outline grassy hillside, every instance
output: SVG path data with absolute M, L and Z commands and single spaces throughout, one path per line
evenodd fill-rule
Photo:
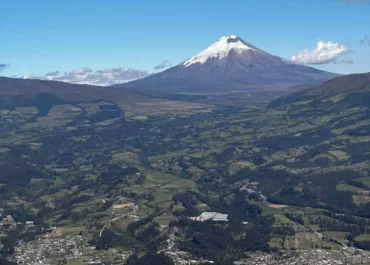
M 298 102 L 304 102 L 309 106 L 319 108 L 327 108 L 334 107 L 339 109 L 359 105 L 367 106 L 369 104 L 370 94 L 370 73 L 365 73 L 363 74 L 355 74 L 337 77 L 320 85 L 307 88 L 304 89 L 273 101 L 268 105 L 271 107 L 294 104 L 293 105 L 301 104 Z

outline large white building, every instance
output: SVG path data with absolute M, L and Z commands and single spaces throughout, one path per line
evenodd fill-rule
M 228 220 L 228 214 L 224 214 L 215 212 L 203 212 L 200 216 L 196 217 L 190 217 L 191 220 L 204 222 L 205 221 L 212 221 L 223 222 L 227 222 Z

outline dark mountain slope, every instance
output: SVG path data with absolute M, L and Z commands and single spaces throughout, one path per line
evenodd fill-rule
M 79 85 L 55 81 L 34 80 L 28 79 L 23 79 L 0 77 L 0 95 L 23 95 L 34 96 L 42 92 L 46 92 L 54 94 L 66 100 L 77 101 L 84 101 L 100 99 L 111 100 L 118 100 L 122 102 L 136 101 L 137 102 L 144 102 L 148 99 L 135 93 L 123 90 L 119 91 L 108 87 L 103 87 L 87 85 Z
M 111 101 L 117 104 L 123 109 L 136 111 L 137 110 L 141 110 L 150 111 L 154 109 L 157 110 L 169 110 L 194 109 L 204 107 L 204 105 L 188 103 L 185 104 L 169 100 L 149 97 L 122 89 L 115 89 L 111 87 L 103 87 L 87 85 L 80 85 L 54 81 L 9 78 L 5 77 L 0 77 L 0 102 L 3 107 L 7 106 L 11 107 L 15 101 L 17 106 L 26 106 L 33 103 L 33 97 L 46 92 L 64 100 L 76 102 L 81 101 L 85 102 L 99 100 Z
M 299 102 L 306 101 L 309 106 L 326 108 L 334 106 L 336 109 L 341 108 L 361 106 L 370 106 L 370 73 L 363 73 L 361 74 L 354 74 L 337 77 L 320 85 L 305 89 L 278 99 L 269 104 L 270 107 L 274 107 L 291 104 Z

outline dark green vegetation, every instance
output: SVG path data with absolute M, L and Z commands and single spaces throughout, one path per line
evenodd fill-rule
M 140 258 L 138 258 L 135 254 L 131 256 L 130 256 L 128 260 L 127 261 L 127 265 L 171 265 L 175 264 L 171 261 L 172 260 L 163 254 L 152 254 L 146 255 Z
M 273 235 L 284 237 L 295 234 L 295 231 L 286 226 L 273 227 L 274 222 L 273 218 L 261 216 L 262 211 L 260 207 L 249 203 L 246 200 L 245 194 L 241 192 L 235 191 L 235 197 L 228 202 L 225 197 L 215 201 L 209 201 L 209 205 L 214 210 L 225 212 L 229 214 L 230 222 L 226 224 L 217 222 L 197 222 L 189 220 L 188 218 L 180 217 L 178 221 L 174 221 L 170 222 L 170 227 L 174 227 L 181 228 L 184 232 L 184 237 L 180 242 L 180 249 L 207 260 L 212 260 L 220 264 L 228 264 L 245 256 L 245 252 L 256 251 L 263 251 L 267 252 L 277 250 L 268 245 Z M 248 224 L 244 224 L 242 220 L 249 220 Z M 202 196 L 198 196 L 200 200 Z
M 63 235 L 81 233 L 101 251 L 114 247 L 124 251 L 134 251 L 137 255 L 128 259 L 128 264 L 172 264 L 166 257 L 155 253 L 166 248 L 166 240 L 171 234 L 175 239 L 177 248 L 190 253 L 195 258 L 213 260 L 218 264 L 226 264 L 244 257 L 251 251 L 273 252 L 281 249 L 340 248 L 339 238 L 349 239 L 349 244 L 369 249 L 370 219 L 370 112 L 367 89 L 359 89 L 352 93 L 325 87 L 321 92 L 306 92 L 272 102 L 268 107 L 258 106 L 241 108 L 219 107 L 207 112 L 192 114 L 188 112 L 146 113 L 146 117 L 128 115 L 124 109 L 112 100 L 73 101 L 60 95 L 46 93 L 24 96 L 3 96 L 0 124 L 0 199 L 3 210 L 2 216 L 11 215 L 15 222 L 34 221 L 36 226 L 27 236 L 30 240 L 45 227 L 59 226 Z M 188 219 L 205 211 L 211 211 L 229 214 L 229 222 L 196 222 Z M 15 242 L 8 239 L 22 236 L 22 229 L 4 228 L 2 255 L 11 255 Z M 127 201 L 138 205 L 138 210 L 124 205 Z M 313 231 L 323 233 L 326 237 L 319 239 Z M 15 236 L 9 237 L 9 233 L 19 233 Z

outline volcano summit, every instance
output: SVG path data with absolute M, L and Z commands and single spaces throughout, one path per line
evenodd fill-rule
M 178 65 L 156 74 L 118 86 L 136 89 L 161 91 L 172 92 L 226 92 L 246 90 L 252 91 L 267 90 L 282 90 L 288 87 L 295 85 L 323 82 L 338 76 L 332 73 L 326 72 L 307 66 L 296 64 L 288 60 L 270 54 L 264 51 L 234 35 L 227 37 L 223 37 L 203 51 Z

